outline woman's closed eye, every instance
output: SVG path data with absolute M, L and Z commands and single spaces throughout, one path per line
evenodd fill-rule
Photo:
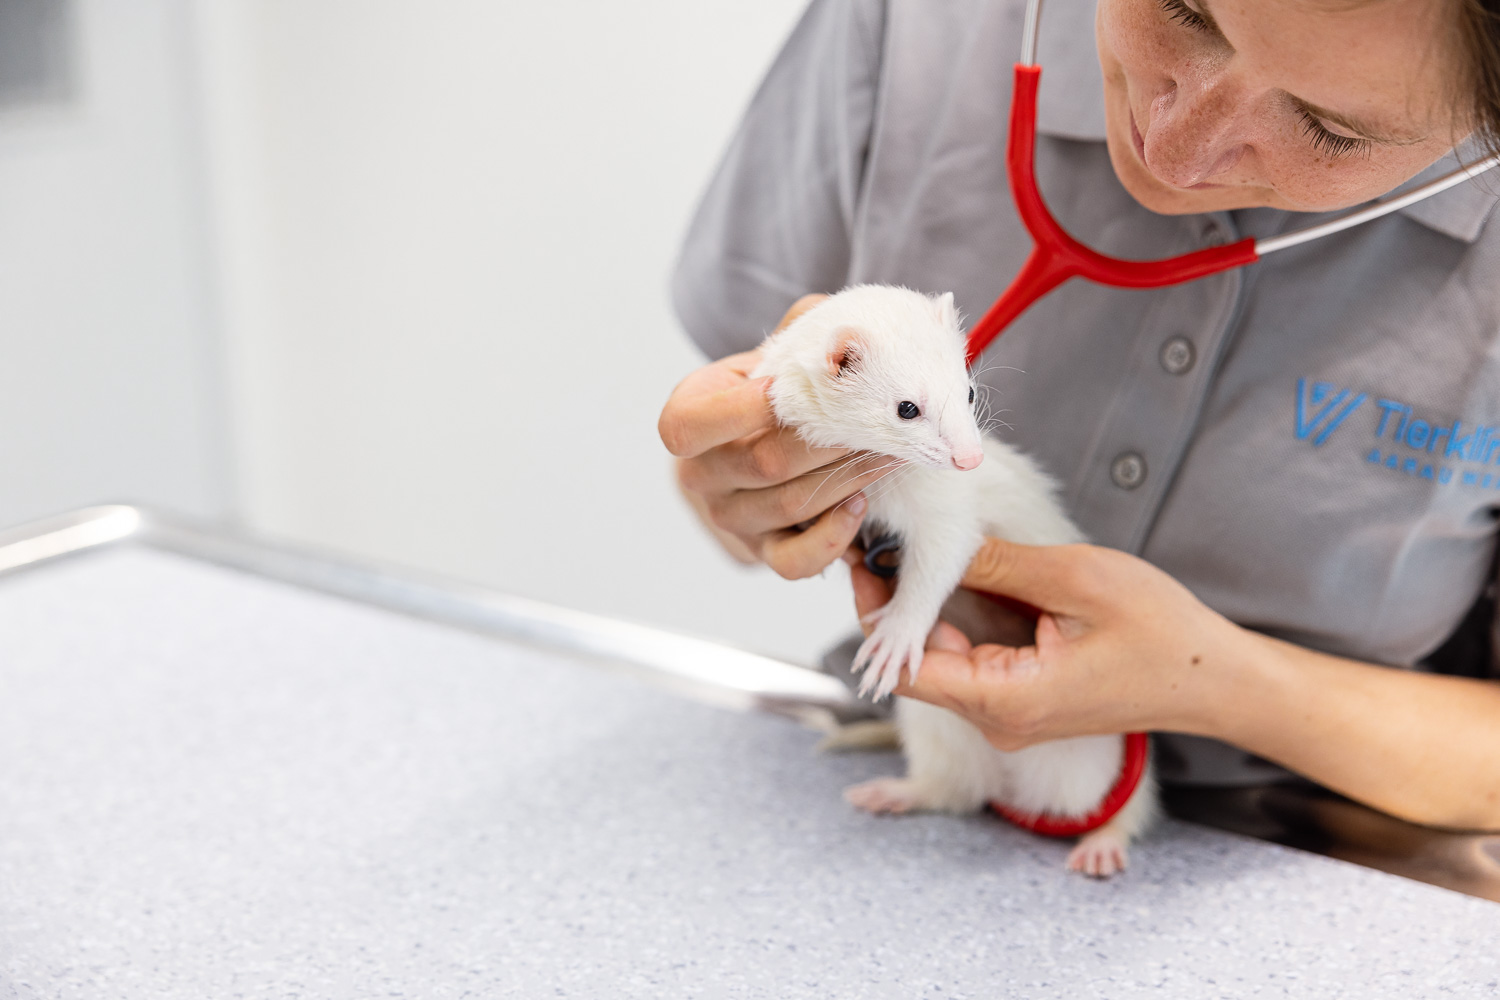
M 1196 30 L 1200 30 L 1217 33 L 1214 23 L 1203 13 L 1191 7 L 1183 0 L 1159 0 L 1160 5 L 1163 10 L 1171 19 Z
M 1351 155 L 1368 153 L 1373 144 L 1371 140 L 1336 131 L 1303 103 L 1293 98 L 1293 111 L 1298 116 L 1301 133 L 1313 149 L 1335 159 Z M 1185 0 L 1158 0 L 1159 5 L 1169 19 L 1197 32 L 1209 34 L 1228 44 L 1208 10 L 1194 7 Z
M 1372 145 L 1370 140 L 1333 131 L 1316 115 L 1304 107 L 1298 107 L 1297 113 L 1301 119 L 1301 126 L 1303 134 L 1314 148 L 1334 158 L 1338 158 L 1354 154 L 1368 153 Z

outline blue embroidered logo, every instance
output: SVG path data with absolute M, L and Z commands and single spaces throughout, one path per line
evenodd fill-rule
M 1391 471 L 1444 484 L 1453 482 L 1468 488 L 1500 489 L 1500 471 L 1487 471 L 1484 467 L 1500 467 L 1500 426 L 1468 425 L 1456 419 L 1449 423 L 1418 418 L 1412 405 L 1389 399 L 1377 399 L 1371 423 L 1373 441 L 1364 461 Z M 1298 378 L 1295 412 L 1295 436 L 1318 448 L 1363 405 L 1368 394 L 1339 388 L 1328 382 L 1311 382 Z
M 1296 408 L 1296 435 L 1298 439 L 1307 439 L 1311 434 L 1313 447 L 1321 446 L 1328 438 L 1366 399 L 1366 393 L 1354 395 L 1347 389 L 1341 389 L 1335 395 L 1333 383 L 1316 382 L 1309 385 L 1305 378 L 1299 378 Z

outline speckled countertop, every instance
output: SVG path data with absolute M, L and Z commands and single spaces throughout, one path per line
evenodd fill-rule
M 1500 905 L 1262 843 L 1170 822 L 1136 851 L 1133 869 L 1111 883 L 1090 882 L 1063 872 L 1064 845 L 1032 838 L 987 817 L 871 819 L 841 803 L 842 786 L 898 766 L 891 756 L 817 757 L 813 735 L 779 719 L 710 709 L 568 660 L 150 551 L 129 549 L 70 559 L 0 581 L 0 998 L 629 997 L 1058 997 L 1493 997 L 1500 993 Z

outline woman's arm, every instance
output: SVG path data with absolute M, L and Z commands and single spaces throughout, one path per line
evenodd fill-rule
M 952 709 L 978 726 L 995 746 L 1009 750 L 1061 737 L 1143 730 L 1173 731 L 1218 738 L 1271 760 L 1359 801 L 1413 822 L 1454 828 L 1500 830 L 1500 684 L 1399 670 L 1318 653 L 1242 629 L 1206 607 L 1176 581 L 1146 562 L 1118 551 L 1091 546 L 1031 547 L 991 539 L 976 558 L 963 585 L 971 589 L 1005 595 L 1042 609 L 1033 646 L 974 645 L 945 622 L 934 631 L 918 678 L 895 692 Z M 885 602 L 890 589 L 855 561 L 852 572 L 861 616 Z
M 1417 823 L 1463 829 L 1500 830 L 1500 683 L 1393 669 L 1320 653 L 1243 630 L 1247 645 L 1242 667 L 1226 680 L 1226 692 L 1210 734 L 1244 748 L 1380 810 Z

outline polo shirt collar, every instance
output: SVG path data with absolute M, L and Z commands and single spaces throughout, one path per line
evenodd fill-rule
M 1407 207 L 1401 213 L 1434 230 L 1460 240 L 1471 243 L 1477 239 L 1500 197 L 1500 177 L 1492 170 L 1474 180 L 1463 182 L 1438 195 Z M 1441 159 L 1398 190 L 1404 190 L 1426 183 L 1456 169 L 1464 162 L 1473 162 L 1483 157 L 1483 150 L 1471 142 Z
M 1042 69 L 1038 100 L 1037 129 L 1039 134 L 1072 140 L 1104 142 L 1106 135 L 1102 73 L 1099 65 L 1094 35 L 1094 0 L 1053 0 L 1044 4 L 1038 43 L 1038 56 Z M 1021 58 L 1018 45 L 1016 53 L 1003 55 L 1015 61 Z
M 1102 79 L 1093 32 L 1095 0 L 1048 0 L 1044 7 L 1038 46 L 1042 73 L 1038 100 L 1037 133 L 1067 140 L 1103 142 L 1106 135 Z M 1438 195 L 1400 210 L 1404 215 L 1440 233 L 1465 242 L 1474 243 L 1500 198 L 1500 168 L 1476 181 L 1464 182 Z M 1426 182 L 1456 168 L 1462 158 L 1471 163 L 1483 154 L 1472 143 L 1447 156 L 1399 188 L 1403 190 Z M 1019 58 L 1019 51 L 1009 58 Z

